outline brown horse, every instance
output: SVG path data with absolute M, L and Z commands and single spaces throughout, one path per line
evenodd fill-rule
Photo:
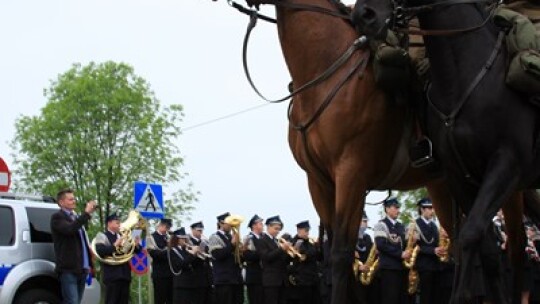
M 314 205 L 323 225 L 332 235 L 331 254 L 332 276 L 332 304 L 347 303 L 350 288 L 354 246 L 367 192 L 374 189 L 408 190 L 426 186 L 435 205 L 441 223 L 450 234 L 452 230 L 452 198 L 441 175 L 435 176 L 426 170 L 410 168 L 407 148 L 413 137 L 413 121 L 408 108 L 393 102 L 380 90 L 376 87 L 371 66 L 362 67 L 369 55 L 368 50 L 361 48 L 355 51 L 344 64 L 325 80 L 295 95 L 290 111 L 289 145 L 296 160 L 306 173 L 310 192 Z M 276 20 L 282 51 L 292 79 L 294 88 L 299 88 L 322 74 L 353 45 L 358 36 L 348 20 L 327 13 L 340 14 L 339 7 L 331 0 L 247 0 L 249 5 L 272 4 L 276 5 Z M 505 216 L 515 234 L 519 233 L 522 211 L 520 194 L 512 197 L 512 208 L 505 210 Z

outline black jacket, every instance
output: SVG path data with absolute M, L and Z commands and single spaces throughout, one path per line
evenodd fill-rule
M 439 236 L 437 227 L 432 221 L 428 226 L 422 218 L 419 218 L 415 220 L 417 226 L 421 232 L 417 244 L 420 248 L 417 258 L 416 262 L 415 267 L 418 271 L 435 271 L 440 268 L 438 256 L 435 253 L 435 249 L 438 245 L 439 241 Z
M 392 224 L 388 218 L 385 218 L 377 223 L 377 224 L 374 228 L 376 246 L 379 253 L 379 269 L 398 270 L 405 270 L 401 256 L 406 245 L 405 238 L 405 228 L 400 222 L 396 222 L 396 224 Z M 384 228 L 385 225 L 387 229 Z
M 110 265 L 105 263 L 101 263 L 102 267 L 103 275 L 103 282 L 106 284 L 110 282 L 117 281 L 131 281 L 131 269 L 128 262 L 118 265 Z M 96 250 L 99 255 L 103 258 L 112 256 L 115 251 L 114 243 L 115 243 L 117 239 L 117 235 L 110 232 L 106 230 L 105 235 L 109 241 L 109 245 L 101 243 L 96 243 Z M 136 246 L 135 253 L 139 253 L 141 250 L 140 246 Z
M 359 256 L 359 260 L 364 263 L 366 261 L 373 246 L 373 242 L 370 235 L 364 233 L 362 237 L 363 238 L 358 238 L 357 243 L 355 249 Z
M 290 269 L 290 273 L 294 278 L 294 282 L 299 286 L 313 286 L 318 285 L 319 281 L 318 275 L 317 258 L 317 251 L 313 243 L 312 243 L 307 239 L 302 239 L 295 236 L 293 239 L 292 244 L 295 245 L 299 242 L 301 242 L 299 249 L 299 253 L 305 255 L 305 260 L 301 261 L 299 257 L 295 257 L 293 261 L 292 266 Z
M 263 272 L 262 275 L 262 285 L 266 287 L 271 287 L 284 286 L 288 280 L 287 269 L 290 259 L 289 255 L 277 245 L 273 239 L 268 234 L 264 233 L 259 240 L 257 250 L 261 259 Z
M 83 255 L 81 239 L 79 230 L 83 229 L 83 226 L 87 224 L 90 218 L 89 213 L 82 213 L 77 219 L 73 220 L 62 210 L 60 210 L 51 216 L 51 220 L 50 222 L 56 262 L 55 266 L 55 270 L 57 273 L 68 272 L 76 274 L 82 274 L 84 270 L 83 267 Z M 92 256 L 88 242 L 86 232 L 83 230 L 85 243 L 87 251 L 90 266 L 92 269 Z
M 209 242 L 210 250 L 213 260 L 213 273 L 214 285 L 237 284 L 242 284 L 241 267 L 235 262 L 234 251 L 234 247 L 231 242 L 231 238 L 223 235 L 220 231 L 211 236 Z
M 148 248 L 148 252 L 152 259 L 152 278 L 172 278 L 172 273 L 170 269 L 167 254 L 167 235 L 162 235 L 155 231 L 151 236 L 156 244 L 157 248 L 153 249 Z
M 254 250 L 245 250 L 243 253 L 243 259 L 246 265 L 245 270 L 246 268 L 246 274 L 245 283 L 247 284 L 262 285 L 262 270 L 260 258 L 259 254 L 257 251 L 259 239 L 252 231 L 248 236 L 249 240 L 247 241 L 252 244 Z
M 212 285 L 211 278 L 212 278 L 211 273 L 212 270 L 208 259 L 202 259 L 198 257 L 192 262 L 193 272 L 194 270 L 194 275 L 193 279 L 196 286 L 201 287 L 208 287 Z M 202 246 L 202 240 L 194 238 L 190 236 L 190 239 L 193 246 Z M 206 247 L 205 252 L 207 254 L 207 246 L 203 246 L 201 247 Z
M 175 288 L 195 288 L 199 287 L 197 283 L 195 278 L 195 274 L 193 264 L 198 258 L 180 247 L 176 247 L 170 251 L 171 265 L 175 273 L 173 284 Z

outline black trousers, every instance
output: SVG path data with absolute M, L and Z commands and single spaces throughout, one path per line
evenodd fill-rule
M 196 289 L 192 288 L 182 288 L 176 287 L 175 289 L 174 287 L 173 298 L 173 303 L 178 304 L 195 304 L 197 303 L 196 294 Z
M 380 269 L 380 284 L 381 288 L 380 291 L 381 304 L 398 304 L 407 303 L 407 280 L 408 278 L 404 270 L 396 270 Z
M 243 285 L 239 284 L 227 284 L 223 285 L 215 285 L 215 298 L 217 303 L 222 304 L 243 304 L 244 299 L 243 292 Z
M 438 291 L 438 286 L 439 286 L 436 274 L 436 271 L 423 271 L 419 272 L 419 276 L 420 304 L 427 304 L 438 303 L 440 295 Z
M 248 303 L 251 304 L 263 304 L 264 302 L 264 297 L 263 288 L 261 284 L 247 284 L 247 289 Z
M 130 285 L 130 281 L 123 280 L 114 281 L 105 283 L 106 289 L 106 295 L 105 304 L 128 304 L 130 296 L 129 291 Z
M 286 302 L 285 287 L 283 286 L 264 286 L 264 296 L 265 300 L 264 303 L 267 304 L 285 304 Z
M 169 278 L 152 278 L 154 290 L 154 304 L 173 304 L 173 278 L 171 277 Z
M 294 286 L 293 291 L 295 295 L 294 299 L 290 299 L 286 302 L 289 304 L 293 303 L 296 304 L 312 304 L 316 302 L 316 297 L 319 297 L 317 288 L 314 286 L 304 286 L 298 285 L 300 286 Z

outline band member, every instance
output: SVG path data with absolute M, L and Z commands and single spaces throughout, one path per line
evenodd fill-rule
M 540 304 L 540 239 L 540 232 L 536 226 L 532 223 L 527 226 L 526 232 L 528 240 L 527 245 L 526 251 L 531 265 L 531 273 L 530 292 L 529 303 L 534 304 Z
M 257 250 L 260 256 L 263 270 L 262 277 L 262 283 L 264 291 L 265 304 L 281 304 L 285 303 L 285 288 L 287 280 L 287 265 L 289 264 L 290 258 L 286 251 L 290 249 L 291 244 L 286 241 L 280 242 L 277 236 L 284 226 L 279 216 L 274 216 L 267 219 L 265 223 L 266 227 L 266 231 L 259 240 Z
M 251 230 L 244 240 L 243 245 L 243 258 L 245 262 L 246 276 L 245 281 L 247 288 L 247 292 L 249 304 L 260 304 L 264 303 L 262 281 L 262 272 L 260 258 L 257 252 L 257 244 L 263 233 L 263 219 L 256 214 L 249 220 L 248 226 Z
M 129 261 L 118 265 L 110 265 L 105 263 L 101 263 L 102 267 L 103 281 L 106 288 L 105 293 L 105 304 L 127 304 L 130 298 L 129 291 L 131 279 L 131 270 L 129 266 Z M 116 250 L 116 248 L 122 245 L 122 239 L 119 234 L 120 228 L 120 220 L 116 213 L 114 213 L 106 217 L 107 230 L 103 233 L 98 234 L 96 237 L 96 251 L 102 258 L 111 257 Z M 139 244 L 140 240 L 136 239 L 135 242 L 136 244 L 135 253 L 139 253 L 141 249 Z
M 191 234 L 189 238 L 190 245 L 199 247 L 199 251 L 198 260 L 193 263 L 194 279 L 196 283 L 199 302 L 201 304 L 206 304 L 211 302 L 212 296 L 211 280 L 212 276 L 211 273 L 210 256 L 208 253 L 208 240 L 204 239 L 203 236 L 204 226 L 201 221 L 194 223 L 190 226 L 191 230 Z
M 332 271 L 330 257 L 331 246 L 331 242 L 328 236 L 326 229 L 321 225 L 319 228 L 319 238 L 320 242 L 319 251 L 320 273 L 321 273 L 320 287 L 321 303 L 324 304 L 330 304 L 331 300 L 332 282 Z
M 357 243 L 355 247 L 355 258 L 359 260 L 362 264 L 359 269 L 359 272 L 364 272 L 368 271 L 369 266 L 365 265 L 372 247 L 373 247 L 373 241 L 371 237 L 367 232 L 368 226 L 368 218 L 365 212 L 363 214 L 361 223 L 359 229 Z M 373 299 L 376 299 L 377 283 L 374 278 L 369 286 L 366 286 L 360 283 L 355 286 L 355 295 L 358 303 L 378 303 Z
M 243 303 L 243 289 L 241 271 L 241 266 L 236 263 L 234 254 L 236 246 L 240 246 L 239 237 L 237 234 L 231 234 L 232 226 L 223 221 L 231 214 L 227 212 L 217 217 L 219 230 L 210 236 L 209 243 L 209 252 L 212 256 L 213 260 L 213 274 L 215 289 L 215 295 L 220 304 L 239 304 Z
M 437 278 L 437 272 L 440 267 L 438 257 L 446 253 L 444 248 L 438 247 L 439 243 L 439 238 L 438 227 L 433 221 L 434 212 L 431 200 L 428 198 L 423 198 L 417 202 L 419 217 L 415 220 L 418 234 L 417 244 L 420 248 L 417 257 L 415 267 L 419 274 L 420 304 L 437 303 L 439 294 L 435 291 L 438 285 Z
M 171 219 L 161 219 L 155 231 L 151 235 L 147 237 L 147 248 L 152 260 L 152 279 L 154 291 L 154 304 L 173 304 L 173 275 L 170 269 L 167 253 L 167 247 L 169 239 L 169 231 L 172 226 L 172 223 Z
M 292 286 L 292 290 L 296 295 L 296 299 L 291 303 L 307 304 L 311 304 L 315 302 L 315 299 L 319 297 L 317 293 L 318 289 L 317 286 L 319 282 L 317 264 L 317 251 L 312 240 L 309 237 L 310 226 L 309 221 L 302 221 L 296 225 L 297 229 L 297 234 L 292 240 L 293 247 L 297 253 L 292 262 L 292 266 L 289 275 L 289 282 Z
M 200 299 L 195 278 L 195 274 L 193 264 L 199 259 L 195 256 L 199 252 L 199 247 L 188 247 L 188 242 L 189 238 L 185 231 L 183 227 L 174 232 L 174 236 L 171 240 L 169 245 L 170 263 L 171 269 L 174 273 L 173 286 L 174 284 L 173 299 L 174 304 L 198 304 Z
M 397 304 L 406 303 L 406 296 L 407 278 L 404 265 L 402 260 L 410 258 L 411 254 L 409 251 L 405 251 L 405 228 L 397 219 L 400 212 L 400 204 L 396 198 L 388 198 L 383 203 L 386 216 L 375 225 L 374 230 L 375 243 L 379 254 L 379 264 L 378 269 L 380 277 L 380 298 L 382 304 Z

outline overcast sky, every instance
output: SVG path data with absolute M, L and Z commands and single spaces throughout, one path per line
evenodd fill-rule
M 286 103 L 266 105 L 254 110 L 210 124 L 198 126 L 203 123 L 265 103 L 251 90 L 243 73 L 241 61 L 241 46 L 248 18 L 227 5 L 225 0 L 214 2 L 207 0 L 83 0 L 20 0 L 0 2 L 0 35 L 2 42 L 0 61 L 0 98 L 3 109 L 0 113 L 0 154 L 10 165 L 12 152 L 7 144 L 13 137 L 15 119 L 21 115 L 37 115 L 46 102 L 42 92 L 57 75 L 65 72 L 75 63 L 103 62 L 110 60 L 126 63 L 134 67 L 136 74 L 147 80 L 163 105 L 183 104 L 186 116 L 182 128 L 187 128 L 177 143 L 185 159 L 185 170 L 191 174 L 188 178 L 201 195 L 189 222 L 203 220 L 207 228 L 206 235 L 215 229 L 215 216 L 226 211 L 250 218 L 255 212 L 264 218 L 279 214 L 285 223 L 285 229 L 293 233 L 296 222 L 308 219 L 316 228 L 318 220 L 310 199 L 304 172 L 295 163 L 287 143 Z M 249 64 L 256 82 L 264 93 L 272 97 L 280 97 L 287 93 L 287 85 L 290 80 L 280 49 L 275 26 L 260 21 L 249 45 Z M 380 207 L 367 207 L 372 221 L 376 219 Z M 272 7 L 264 7 L 263 12 L 273 14 Z M 375 200 L 382 198 L 380 194 L 369 198 Z

